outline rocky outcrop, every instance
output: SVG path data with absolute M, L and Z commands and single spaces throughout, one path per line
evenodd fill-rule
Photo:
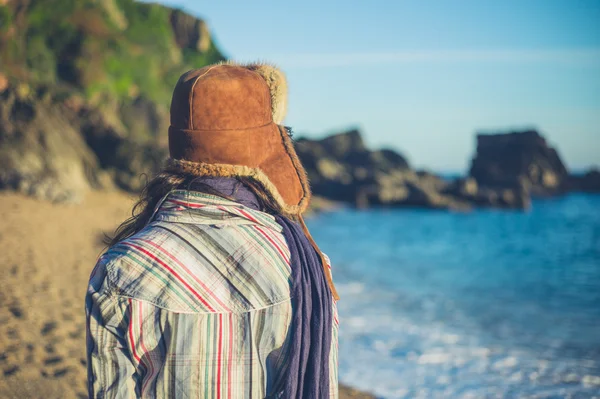
M 213 42 L 204 21 L 169 7 L 132 0 L 55 0 L 50 8 L 45 0 L 35 0 L 4 2 L 0 1 L 0 189 L 11 189 L 54 201 L 78 201 L 88 189 L 116 186 L 137 192 L 145 182 L 144 175 L 149 176 L 156 172 L 166 157 L 167 133 L 169 122 L 168 106 L 173 88 L 180 73 L 225 59 Z
M 348 202 L 358 207 L 379 206 L 392 206 L 396 207 L 407 206 L 445 209 L 452 208 L 463 209 L 469 205 L 444 194 L 441 190 L 448 184 L 433 174 L 412 170 L 407 161 L 400 153 L 387 149 L 370 151 L 365 145 L 359 131 L 355 129 L 319 140 L 300 139 L 296 143 L 296 150 L 306 169 L 315 194 L 331 200 Z
M 170 20 L 173 30 L 175 36 L 175 40 L 178 46 L 183 49 L 194 49 L 202 53 L 206 52 L 209 49 L 211 42 L 210 34 L 206 22 L 200 19 L 194 17 L 179 10 L 173 10 L 170 16 Z
M 138 191 L 142 189 L 147 179 L 158 171 L 168 156 L 168 151 L 166 145 L 159 145 L 157 140 L 144 140 L 131 135 L 130 131 L 116 120 L 107 118 L 106 114 L 97 109 L 84 107 L 75 116 L 74 123 L 79 122 L 79 129 L 89 147 L 98 160 L 100 167 L 108 172 L 117 186 L 128 191 Z M 152 117 L 147 121 L 154 131 L 158 126 L 152 124 Z M 128 112 L 126 107 L 122 112 Z
M 403 156 L 391 150 L 370 150 L 366 148 L 358 130 L 351 130 L 344 133 L 334 135 L 321 140 L 301 139 L 297 141 L 296 149 L 307 171 L 314 193 L 318 195 L 332 200 L 348 202 L 358 207 L 379 206 L 466 210 L 472 207 L 489 207 L 519 209 L 527 209 L 530 205 L 529 192 L 522 186 L 481 186 L 474 177 L 463 178 L 450 182 L 432 173 L 413 170 Z
M 367 149 L 358 130 L 353 129 L 344 133 L 333 135 L 321 140 L 299 139 L 296 143 L 296 150 L 310 178 L 312 189 L 324 197 L 334 200 L 358 202 L 364 188 L 372 185 L 376 185 L 379 178 L 409 169 L 407 161 L 400 155 L 389 150 L 372 152 Z
M 62 98 L 63 94 L 47 90 L 41 87 L 33 88 L 25 84 L 7 85 L 0 93 L 0 189 L 10 189 L 47 200 L 59 202 L 78 202 L 89 189 L 105 189 L 117 186 L 130 191 L 138 191 L 145 183 L 143 176 L 148 176 L 158 171 L 167 156 L 167 149 L 154 141 L 135 139 L 121 122 L 122 118 L 107 111 L 91 106 L 76 96 Z M 122 112 L 128 112 L 126 107 Z
M 567 184 L 569 191 L 575 192 L 594 193 L 600 193 L 600 169 L 594 168 L 588 171 L 582 175 L 570 175 Z
M 465 177 L 456 179 L 443 188 L 442 192 L 447 195 L 470 204 L 475 207 L 484 207 L 514 209 L 526 209 L 530 207 L 531 203 L 529 192 L 521 187 L 512 188 L 502 187 L 480 187 L 477 181 L 472 177 Z
M 7 86 L 0 94 L 0 188 L 16 190 L 25 194 L 53 201 L 71 202 L 80 200 L 82 195 L 91 188 L 105 188 L 110 186 L 110 180 L 100 170 L 96 156 L 89 148 L 78 130 L 64 114 L 68 111 L 61 105 L 54 102 L 52 98 L 41 96 L 35 92 L 30 92 L 29 86 L 21 85 L 16 87 Z
M 556 150 L 548 145 L 545 139 L 535 130 L 526 131 L 503 134 L 477 134 L 477 152 L 470 169 L 470 176 L 474 178 L 479 186 L 494 189 L 507 189 L 521 191 L 525 190 L 536 196 L 554 195 L 565 192 L 568 173 Z

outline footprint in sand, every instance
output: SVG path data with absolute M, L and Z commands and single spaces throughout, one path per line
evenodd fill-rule
M 55 370 L 53 373 L 53 377 L 57 378 L 60 377 L 64 376 L 70 372 L 71 371 L 71 367 L 65 367 Z
M 83 327 L 79 327 L 75 330 L 70 332 L 69 335 L 70 338 L 74 339 L 82 337 L 84 334 L 85 330 Z
M 47 344 L 46 344 L 44 348 L 46 352 L 46 353 L 51 354 L 55 353 L 56 349 L 54 345 L 55 344 L 49 343 Z
M 17 304 L 14 304 L 9 307 L 9 311 L 17 318 L 21 318 L 24 316 L 24 312 L 20 304 L 16 303 Z
M 64 360 L 64 358 L 60 356 L 52 356 L 54 357 L 50 357 L 45 360 L 44 359 L 44 364 L 47 366 L 55 365 L 63 362 Z
M 45 359 L 43 363 L 44 363 L 44 369 L 39 372 L 43 377 L 50 378 L 59 378 L 64 376 L 72 371 L 72 367 L 64 365 L 66 359 L 61 356 L 53 356 Z
M 56 329 L 57 325 L 57 323 L 55 322 L 49 322 L 45 323 L 41 330 L 41 334 L 45 336 L 51 333 Z
M 10 366 L 3 371 L 4 376 L 8 376 L 6 377 L 16 374 L 19 370 L 20 372 L 20 367 L 16 365 L 12 365 L 14 366 Z

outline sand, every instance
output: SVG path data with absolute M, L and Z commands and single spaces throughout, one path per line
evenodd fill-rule
M 81 205 L 52 204 L 12 193 L 0 193 L 0 374 L 0 398 L 86 398 L 85 320 L 84 299 L 89 274 L 98 256 L 103 250 L 102 238 L 104 233 L 111 233 L 117 225 L 129 215 L 134 200 L 133 196 L 119 192 L 95 192 L 88 195 Z M 368 398 L 372 397 L 347 388 L 342 388 L 340 398 Z

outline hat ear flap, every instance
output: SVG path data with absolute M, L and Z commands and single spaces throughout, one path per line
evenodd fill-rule
M 246 64 L 244 67 L 257 73 L 265 80 L 269 88 L 271 99 L 271 103 L 273 122 L 277 124 L 281 124 L 286 116 L 287 108 L 287 99 L 288 91 L 286 78 L 282 71 L 272 65 L 260 64 Z

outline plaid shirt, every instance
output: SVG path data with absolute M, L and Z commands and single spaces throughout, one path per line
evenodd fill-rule
M 195 192 L 178 190 L 168 195 L 150 224 L 143 230 L 109 249 L 99 260 L 91 275 L 86 301 L 88 370 L 89 393 L 91 398 L 252 398 L 279 397 L 273 390 L 285 371 L 290 341 L 288 333 L 292 314 L 290 291 L 290 254 L 279 226 L 272 216 L 217 197 Z M 338 318 L 334 300 L 334 316 L 332 342 L 329 360 L 332 398 L 338 398 L 337 349 Z

